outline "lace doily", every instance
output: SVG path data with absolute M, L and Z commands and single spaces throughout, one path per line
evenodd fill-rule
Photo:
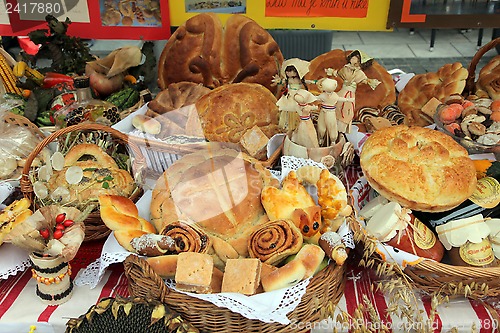
M 19 248 L 11 244 L 6 243 L 0 246 L 0 279 L 7 279 L 11 276 L 15 275 L 19 272 L 26 270 L 31 265 L 28 254 L 25 250 Z
M 290 324 L 290 321 L 286 315 L 294 310 L 299 304 L 303 295 L 306 293 L 306 289 L 311 279 L 307 279 L 289 288 L 248 296 L 242 294 L 234 293 L 204 294 L 197 294 L 180 291 L 175 288 L 175 283 L 171 280 L 165 280 L 168 287 L 184 294 L 207 301 L 219 307 L 223 307 L 240 314 L 246 318 L 259 320 L 268 323 L 277 322 L 284 325 Z

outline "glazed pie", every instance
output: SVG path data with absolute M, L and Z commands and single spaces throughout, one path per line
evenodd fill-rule
M 474 166 L 466 150 L 449 136 L 436 130 L 420 127 L 411 127 L 400 125 L 378 130 L 369 137 L 363 146 L 360 158 L 361 167 L 370 185 L 378 192 L 389 200 L 398 202 L 403 206 L 417 211 L 438 212 L 449 210 L 457 206 L 468 198 L 476 188 L 476 178 Z

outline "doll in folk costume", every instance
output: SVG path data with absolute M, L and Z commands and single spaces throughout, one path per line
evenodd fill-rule
M 325 70 L 328 76 L 329 75 L 337 76 L 343 80 L 343 85 L 338 93 L 341 97 L 346 98 L 355 99 L 355 93 L 358 84 L 363 83 L 368 84 L 373 91 L 381 82 L 376 79 L 369 79 L 363 71 L 373 64 L 373 58 L 368 57 L 364 52 L 357 50 L 353 50 L 347 57 L 347 64 L 337 71 L 330 68 Z M 339 101 L 336 108 L 338 131 L 342 133 L 350 133 L 352 121 L 354 117 L 355 105 L 355 101 Z
M 296 129 L 299 123 L 298 111 L 300 111 L 296 102 L 293 97 L 296 92 L 300 89 L 308 90 L 305 79 L 304 81 L 304 77 L 309 71 L 309 62 L 296 58 L 285 60 L 283 63 L 280 70 L 280 75 L 275 75 L 272 81 L 274 85 L 283 85 L 284 89 L 276 104 L 280 112 L 279 122 L 279 126 L 287 131 L 292 131 Z
M 318 100 L 312 93 L 304 89 L 299 89 L 294 93 L 293 98 L 297 105 L 299 110 L 298 114 L 300 120 L 296 129 L 292 132 L 291 141 L 307 148 L 318 148 L 319 146 L 316 129 L 311 118 L 311 112 L 318 109 L 318 106 L 311 104 Z
M 321 92 L 317 97 L 321 104 L 319 111 L 319 115 L 317 123 L 317 128 L 319 143 L 322 146 L 328 146 L 335 143 L 337 140 L 338 134 L 338 130 L 336 110 L 338 102 L 347 102 L 354 103 L 354 98 L 348 98 L 340 97 L 335 91 L 338 85 L 337 80 L 329 78 L 323 78 L 317 81 L 317 85 Z

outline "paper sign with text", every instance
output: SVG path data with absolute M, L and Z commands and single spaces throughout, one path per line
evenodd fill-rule
M 359 18 L 363 18 L 367 16 L 368 6 L 369 0 L 266 0 L 265 16 L 270 17 L 336 17 Z

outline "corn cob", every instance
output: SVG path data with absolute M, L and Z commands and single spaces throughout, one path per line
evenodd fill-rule
M 26 62 L 22 61 L 20 61 L 16 63 L 13 68 L 13 72 L 16 77 L 22 77 L 25 75 L 25 71 L 27 67 L 27 66 Z
M 28 67 L 25 70 L 25 76 L 31 78 L 35 80 L 43 80 L 44 76 L 44 75 L 39 72 L 38 70 Z
M 18 87 L 16 85 L 16 81 L 17 81 L 16 77 L 15 77 L 12 69 L 7 62 L 4 56 L 0 54 L 0 74 L 3 84 L 5 88 L 6 92 L 13 93 L 20 95 L 22 94 L 22 90 Z

